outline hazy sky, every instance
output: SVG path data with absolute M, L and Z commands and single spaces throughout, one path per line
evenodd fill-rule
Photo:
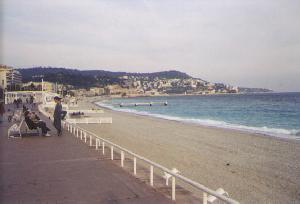
M 222 82 L 234 85 L 269 88 L 280 91 L 300 91 L 300 0 L 148 0 L 1 0 L 1 51 L 0 62 L 17 67 L 46 66 L 52 66 L 71 67 L 83 69 L 102 69 L 116 71 L 149 72 L 174 69 L 186 72 L 195 77 L 199 77 L 214 82 Z

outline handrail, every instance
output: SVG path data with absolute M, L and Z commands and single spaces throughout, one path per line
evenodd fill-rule
M 174 173 L 170 170 L 165 167 L 150 160 L 141 156 L 114 143 L 99 136 L 94 133 L 84 129 L 84 128 L 76 126 L 77 125 L 73 123 L 65 122 L 65 124 L 67 124 L 71 126 L 75 126 L 77 127 L 76 128 L 105 142 L 117 148 L 118 149 L 128 153 L 129 154 L 159 169 L 173 176 L 198 189 L 203 191 L 210 195 L 214 196 L 217 198 L 230 204 L 238 204 L 240 203 L 230 198 L 223 195 L 219 194 L 215 191 L 208 188 L 203 185 L 181 175 Z

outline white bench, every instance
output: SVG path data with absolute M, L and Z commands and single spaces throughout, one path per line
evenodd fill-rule
M 13 132 L 18 134 L 20 139 L 21 138 L 22 138 L 21 128 L 24 122 L 24 119 L 23 118 L 19 124 L 18 126 L 15 122 L 8 130 L 8 138 L 13 137 L 15 136 L 11 136 L 12 131 Z
M 11 135 L 12 132 L 16 133 L 18 133 L 16 134 L 20 136 L 17 138 L 22 138 L 22 134 L 23 134 L 24 134 L 24 133 L 22 133 L 22 128 L 23 124 L 25 124 L 25 134 L 26 134 L 31 133 L 36 133 L 40 134 L 39 128 L 30 129 L 25 121 L 24 117 L 19 124 L 18 126 L 15 122 L 8 130 L 8 138 L 16 138 L 16 137 Z

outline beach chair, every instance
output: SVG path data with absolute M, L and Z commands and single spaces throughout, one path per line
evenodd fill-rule
M 18 134 L 20 139 L 21 138 L 22 138 L 21 128 L 23 124 L 25 119 L 22 119 L 19 125 L 18 126 L 15 122 L 8 130 L 8 138 L 12 138 L 11 137 L 15 138 L 15 136 L 11 136 L 12 131 L 13 132 Z
M 167 187 L 169 183 L 169 179 L 173 176 L 172 175 L 165 172 L 164 173 L 163 178 L 167 179 L 166 180 L 166 185 Z M 179 171 L 175 168 L 174 168 L 170 171 L 175 174 L 179 174 L 181 172 Z
M 218 194 L 228 196 L 229 198 L 229 195 L 224 189 L 220 188 L 219 187 L 216 191 Z M 212 203 L 218 199 L 214 196 L 210 195 L 209 195 L 207 199 L 208 203 Z

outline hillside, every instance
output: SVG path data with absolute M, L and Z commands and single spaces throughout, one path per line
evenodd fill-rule
M 111 84 L 115 84 L 120 82 L 120 77 L 126 76 L 145 77 L 152 79 L 157 77 L 161 79 L 163 78 L 168 79 L 178 78 L 181 79 L 192 78 L 185 73 L 173 70 L 169 71 L 158 72 L 150 73 L 138 73 L 118 72 L 114 72 L 102 70 L 82 70 L 67 68 L 43 67 L 34 67 L 32 68 L 22 68 L 17 70 L 22 74 L 23 78 L 23 82 L 34 81 L 41 81 L 42 77 L 46 81 L 55 82 L 65 84 L 69 84 L 78 87 L 104 86 Z

